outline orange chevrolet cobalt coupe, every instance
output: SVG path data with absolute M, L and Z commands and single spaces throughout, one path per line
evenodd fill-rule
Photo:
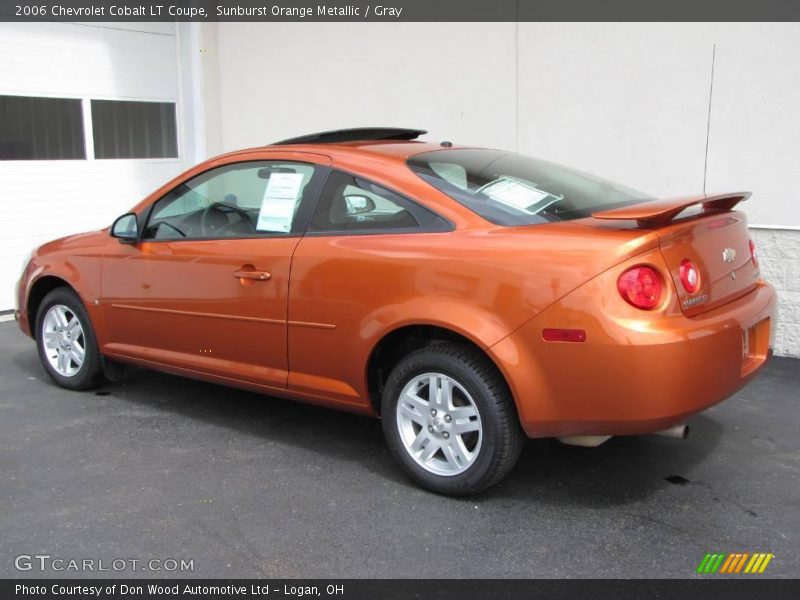
M 22 330 L 36 340 L 41 361 L 51 378 L 67 389 L 85 389 L 131 364 L 381 418 L 389 449 L 411 478 L 433 491 L 455 495 L 474 494 L 500 481 L 516 463 L 524 437 L 555 437 L 566 443 L 594 446 L 613 436 L 661 432 L 684 435 L 686 418 L 727 398 L 752 379 L 767 360 L 775 327 L 776 294 L 762 278 L 744 214 L 733 210 L 749 193 L 659 199 L 566 167 L 504 151 L 418 142 L 422 130 L 369 128 L 315 134 L 217 157 L 189 170 L 150 195 L 107 229 L 63 238 L 34 250 L 19 283 L 17 317 Z

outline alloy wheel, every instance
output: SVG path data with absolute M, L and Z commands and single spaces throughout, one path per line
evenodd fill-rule
M 432 473 L 443 476 L 454 476 L 465 472 L 475 462 L 481 449 L 483 433 L 481 419 L 475 402 L 464 386 L 447 374 L 432 372 L 415 376 L 405 386 L 398 401 L 396 414 L 398 430 L 405 449 L 418 465 Z
M 86 349 L 86 340 L 82 324 L 76 314 L 68 307 L 62 304 L 54 304 L 47 312 L 44 317 L 41 331 L 43 338 L 45 355 L 51 367 L 60 375 L 64 377 L 72 377 L 77 374 L 84 362 Z

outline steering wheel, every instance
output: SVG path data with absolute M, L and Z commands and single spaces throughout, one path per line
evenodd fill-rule
M 255 233 L 256 231 L 255 227 L 250 218 L 245 219 L 240 219 L 234 222 L 219 226 L 214 231 L 215 236 L 223 237 L 250 234 Z
M 229 213 L 237 213 L 241 220 L 246 220 L 250 223 L 250 217 L 246 210 L 236 206 L 223 202 L 214 202 L 203 210 L 200 221 L 201 230 L 203 235 L 206 236 L 219 233 L 220 229 L 232 224 L 228 218 Z M 214 224 L 212 215 L 216 212 L 221 213 L 225 219 L 225 223 L 221 224 Z
M 160 221 L 162 222 L 158 223 L 158 228 L 164 226 L 168 227 L 172 229 L 176 232 L 182 237 L 186 237 L 186 233 L 173 224 L 166 221 Z

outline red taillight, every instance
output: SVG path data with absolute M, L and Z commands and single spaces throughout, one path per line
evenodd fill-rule
M 758 263 L 756 251 L 756 245 L 754 241 L 755 240 L 750 239 L 749 242 L 749 246 L 751 255 L 751 259 L 754 266 L 754 267 L 758 268 Z
M 685 258 L 680 264 L 679 273 L 681 282 L 688 293 L 694 293 L 700 288 L 700 277 L 699 272 L 695 264 L 691 261 Z
M 640 309 L 649 310 L 656 308 L 660 303 L 662 296 L 662 279 L 654 268 L 640 265 L 626 270 L 618 279 L 618 290 L 622 297 L 630 304 Z

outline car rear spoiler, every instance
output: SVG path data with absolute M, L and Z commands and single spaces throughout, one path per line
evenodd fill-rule
M 712 210 L 716 209 L 727 210 L 733 209 L 738 203 L 747 199 L 751 196 L 751 192 L 734 192 L 736 193 L 721 194 L 709 196 L 705 195 L 690 196 L 678 198 L 648 201 L 620 208 L 593 213 L 592 218 L 607 220 L 636 220 L 639 225 L 659 225 L 668 223 L 686 208 L 696 205 L 702 205 L 705 210 Z

